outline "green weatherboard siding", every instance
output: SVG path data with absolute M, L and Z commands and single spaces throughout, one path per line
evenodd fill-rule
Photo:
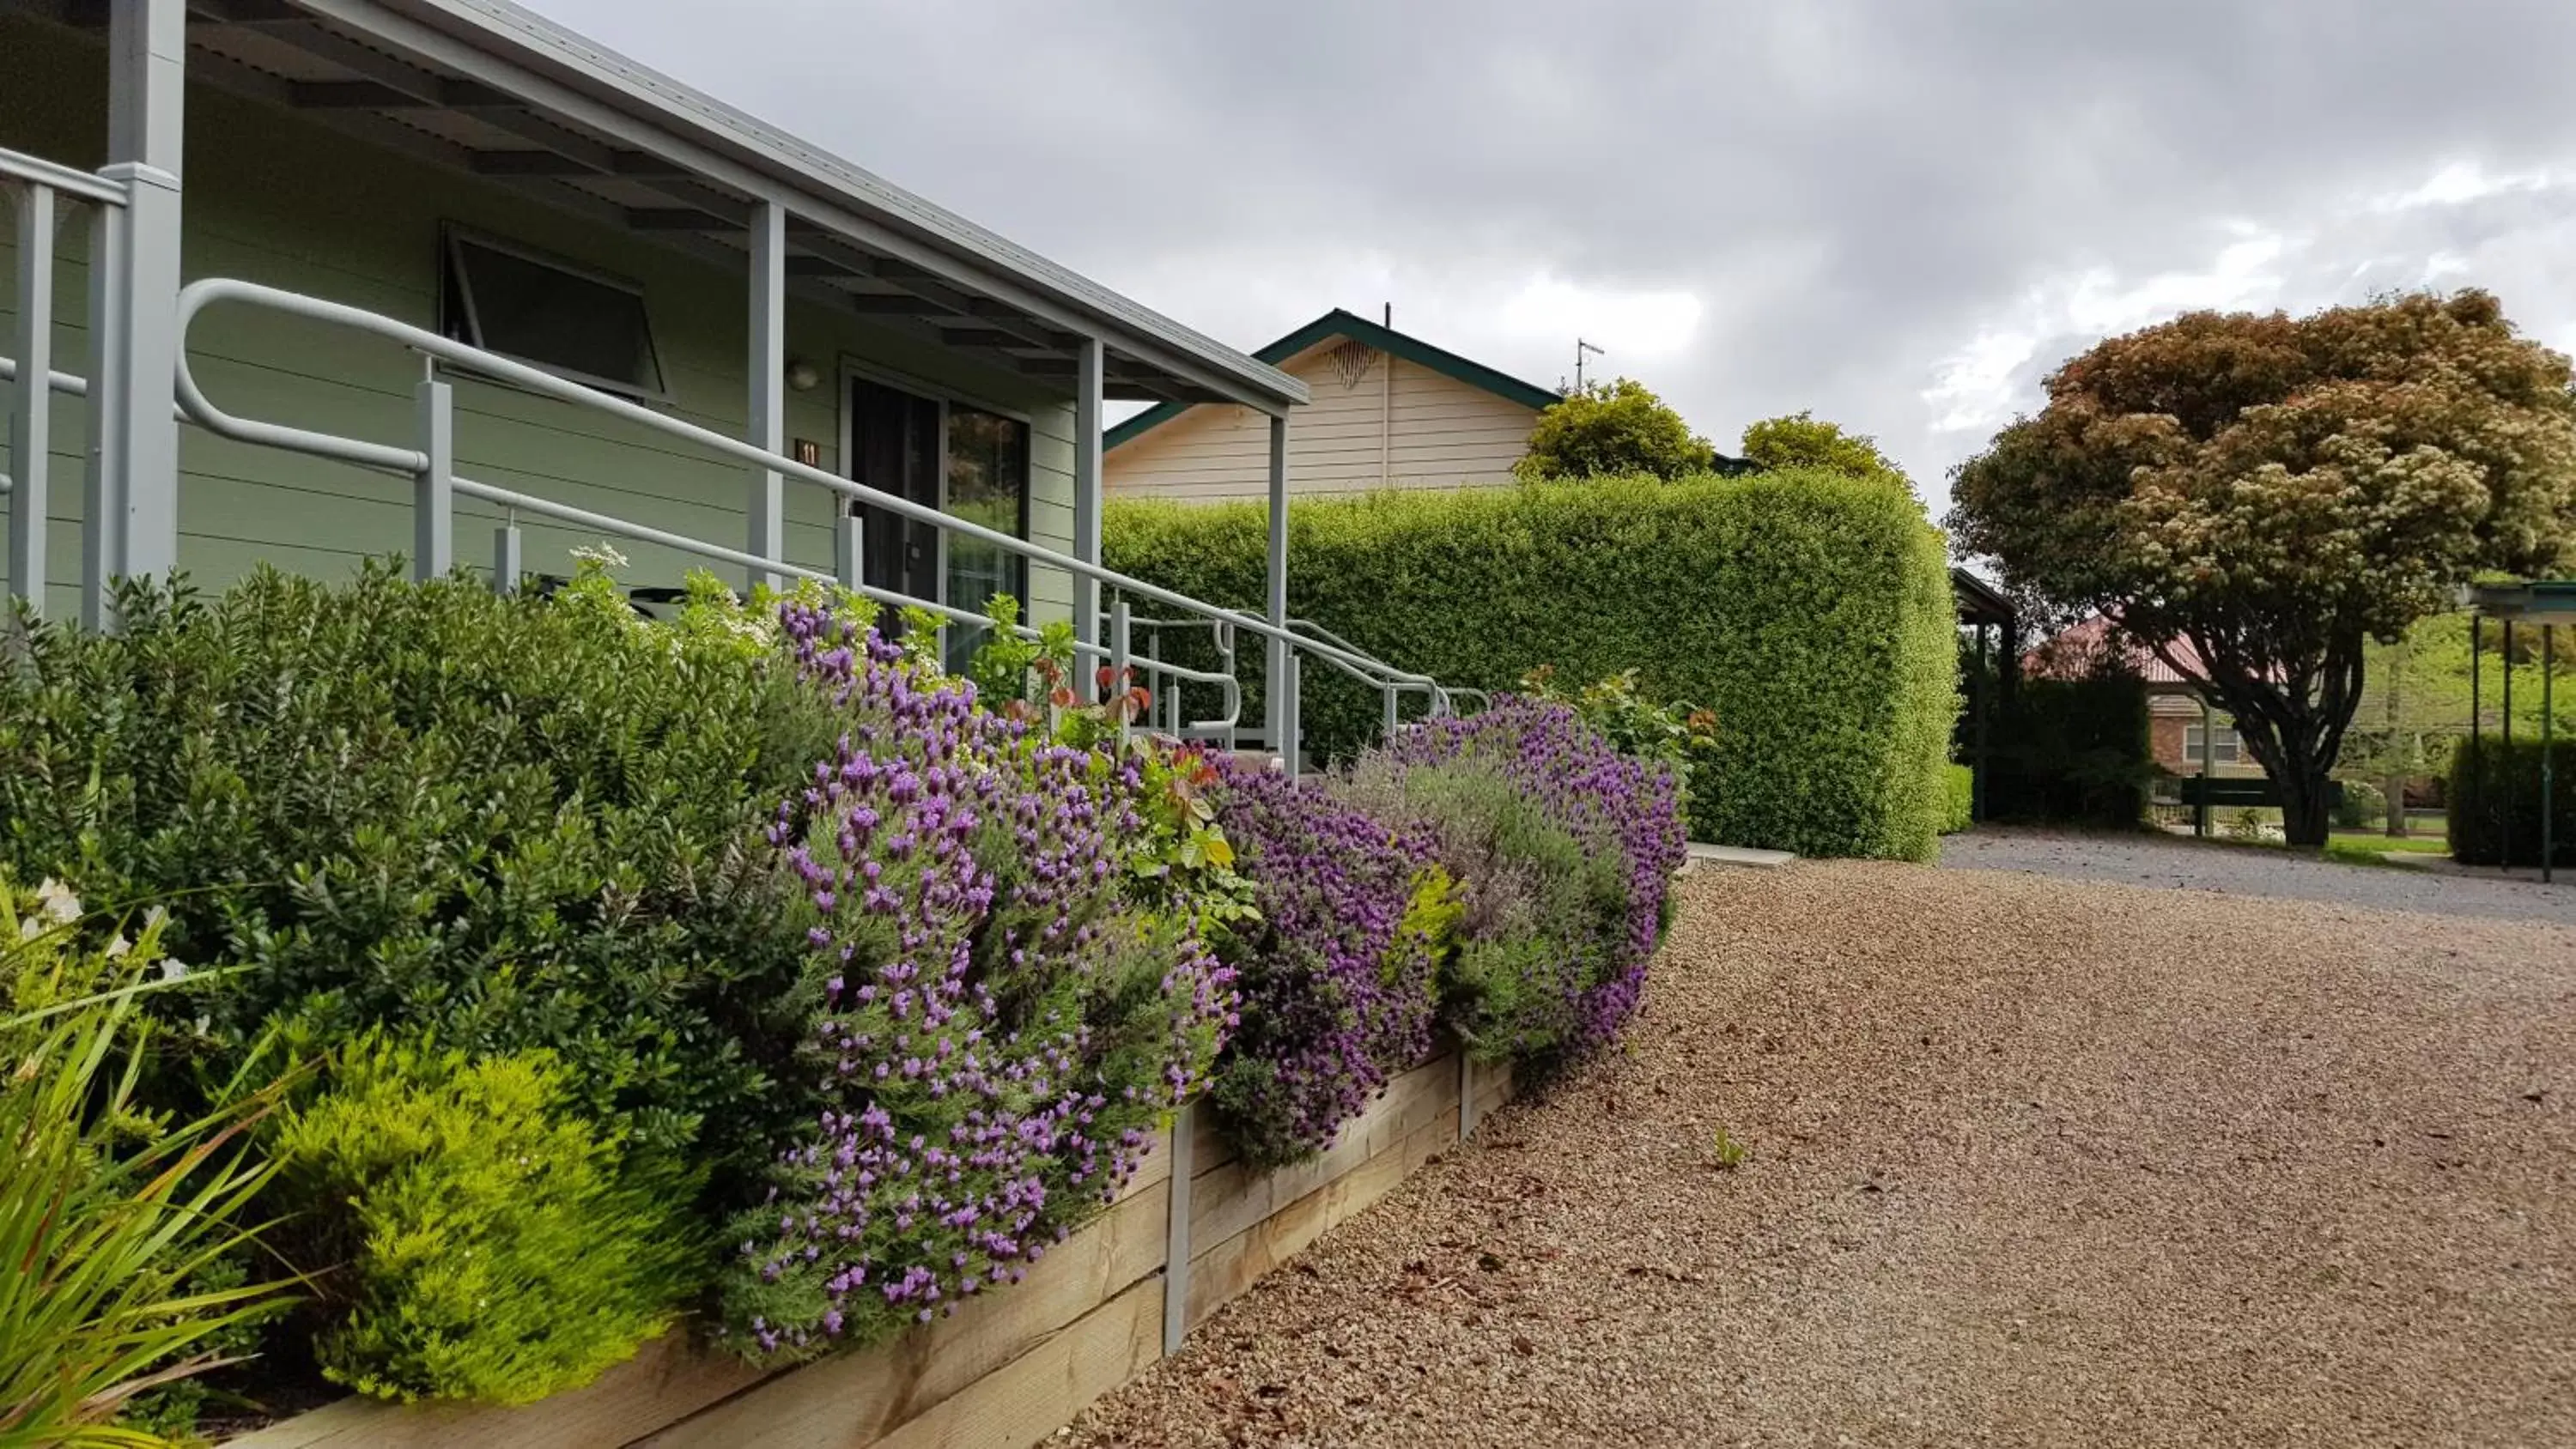
M 467 227 L 642 284 L 674 416 L 729 434 L 744 427 L 748 277 L 495 185 L 369 146 L 290 113 L 196 84 L 188 93 L 183 264 L 188 277 L 230 276 L 337 300 L 423 326 L 436 326 L 442 223 Z M 457 378 L 458 471 L 478 480 L 738 548 L 745 541 L 748 472 L 665 436 L 508 388 Z M 217 589 L 263 560 L 300 572 L 336 577 L 367 555 L 409 550 L 413 529 L 404 480 L 182 429 L 181 564 L 198 584 Z M 191 335 L 198 378 L 212 399 L 234 413 L 394 443 L 410 441 L 417 362 L 387 342 L 240 307 L 208 311 Z M 821 370 L 820 386 L 786 395 L 787 435 L 820 442 L 824 467 L 838 471 L 838 361 L 1029 418 L 1031 425 L 1031 537 L 1063 550 L 1072 543 L 1073 411 L 1070 396 L 878 328 L 823 301 L 790 298 L 787 351 Z M 0 47 L 34 88 L 0 113 L 0 145 L 87 169 L 104 159 L 105 52 L 96 39 L 38 20 L 0 15 Z M 57 399 L 47 610 L 61 617 L 75 612 L 84 418 L 79 399 Z M 72 213 L 62 225 L 57 264 L 57 367 L 85 371 L 86 217 Z M 831 500 L 821 489 L 788 484 L 789 558 L 815 568 L 831 565 Z M 525 567 L 568 574 L 571 548 L 601 540 L 571 529 L 524 523 Z M 632 583 L 676 582 L 693 560 L 672 550 L 620 543 Z M 496 511 L 460 501 L 456 547 L 461 562 L 487 565 Z M 1030 581 L 1039 618 L 1070 610 L 1070 579 L 1041 570 Z M 0 267 L 15 268 L 15 228 L 0 228 Z

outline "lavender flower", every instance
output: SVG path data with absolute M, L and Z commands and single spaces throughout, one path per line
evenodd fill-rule
M 825 1099 L 819 1117 L 780 1155 L 770 1200 L 736 1227 L 739 1259 L 724 1288 L 730 1337 L 757 1358 L 796 1358 L 952 1311 L 958 1302 L 1018 1276 L 1134 1174 L 1160 1120 L 1199 1090 L 1236 1006 L 1231 973 L 1180 922 L 1144 913 L 1121 900 L 1117 841 L 1141 829 L 1133 766 L 1095 770 L 1093 754 L 1036 740 L 1024 724 L 974 710 L 972 686 L 918 671 L 873 632 L 826 610 L 791 600 L 780 616 L 802 676 L 846 711 L 850 728 L 798 794 L 780 804 L 768 840 L 803 886 L 817 1010 L 805 1060 Z
M 1430 1055 L 1435 1005 L 1435 942 L 1407 918 L 1417 887 L 1433 858 L 1431 837 L 1419 827 L 1392 828 L 1318 788 L 1294 786 L 1285 776 L 1224 761 L 1215 799 L 1220 821 L 1241 855 L 1263 923 L 1241 951 L 1242 1018 L 1214 1094 L 1228 1132 L 1250 1161 L 1266 1166 L 1318 1152 L 1392 1077 Z
M 1669 884 L 1686 851 L 1678 782 L 1665 765 L 1624 755 L 1564 704 L 1504 695 L 1482 714 L 1424 721 L 1367 755 L 1337 784 L 1341 794 L 1391 817 L 1411 815 L 1467 890 L 1469 910 L 1450 994 L 1461 1034 L 1520 1056 L 1577 1051 L 1612 1040 L 1640 1000 L 1647 968 L 1667 921 Z M 1479 995 L 1509 1020 L 1476 1019 Z M 1477 972 L 1509 972 L 1513 981 L 1477 980 Z

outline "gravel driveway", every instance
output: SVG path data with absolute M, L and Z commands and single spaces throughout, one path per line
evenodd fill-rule
M 1698 871 L 1629 1046 L 1484 1122 L 1477 1136 L 1207 1323 L 1182 1354 L 1097 1405 L 1057 1442 L 1090 1445 L 2576 1445 L 2576 929 L 1886 864 L 1808 864 L 1772 871 Z M 1750 1154 L 1725 1168 L 1720 1129 Z
M 1944 839 L 1941 864 L 1951 868 L 2014 870 L 2063 877 L 2235 894 L 2280 896 L 2449 914 L 2576 923 L 2576 872 L 2562 872 L 2557 882 L 2544 887 L 2535 876 L 2508 879 L 2487 875 L 2462 875 L 2418 867 L 2377 868 L 2308 858 L 2285 851 L 2151 834 L 2108 835 L 1983 826 L 1968 834 Z

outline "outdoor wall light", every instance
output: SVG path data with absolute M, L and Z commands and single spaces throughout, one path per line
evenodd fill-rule
M 811 390 L 817 386 L 820 380 L 819 370 L 811 363 L 801 358 L 787 360 L 784 371 L 785 380 L 791 389 L 802 392 Z

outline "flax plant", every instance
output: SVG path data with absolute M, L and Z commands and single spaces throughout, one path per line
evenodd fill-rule
M 240 1096 L 192 1121 L 169 1125 L 137 1101 L 152 1024 L 137 1008 L 141 996 L 177 985 L 182 971 L 155 971 L 157 919 L 137 939 L 85 950 L 77 944 L 79 905 L 49 881 L 29 910 L 0 879 L 0 1031 L 0 1307 L 0 1449 L 40 1446 L 152 1446 L 164 1438 L 118 1421 L 136 1395 L 232 1362 L 211 1346 L 229 1329 L 274 1308 L 280 1284 L 202 1289 L 209 1267 L 254 1245 L 261 1229 L 243 1216 L 273 1170 L 247 1149 L 250 1130 L 274 1105 L 278 1086 Z

